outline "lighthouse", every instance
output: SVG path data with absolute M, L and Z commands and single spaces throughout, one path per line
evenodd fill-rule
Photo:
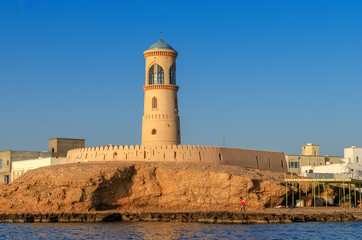
M 146 146 L 169 145 L 177 145 L 181 144 L 180 131 L 180 118 L 178 114 L 178 102 L 177 93 L 179 88 L 176 84 L 176 60 L 178 53 L 168 44 L 161 39 L 149 47 L 143 54 L 145 58 L 145 85 L 143 86 L 144 94 L 144 113 L 142 121 L 142 145 Z

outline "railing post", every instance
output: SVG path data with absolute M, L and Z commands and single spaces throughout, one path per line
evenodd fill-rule
M 294 205 L 294 182 L 292 182 L 292 189 L 291 187 L 292 195 L 292 208 Z
M 345 192 L 344 181 L 343 184 L 343 202 L 345 205 Z
M 362 206 L 362 197 L 361 184 L 358 184 L 359 188 L 359 205 Z
M 357 207 L 357 202 L 356 189 L 356 184 L 354 184 L 354 195 L 355 203 L 355 207 Z
M 313 193 L 314 203 L 314 207 L 316 207 L 316 200 L 315 191 L 316 193 L 315 188 L 315 182 L 313 182 Z
M 351 202 L 350 207 L 351 208 L 352 201 L 351 200 L 351 185 L 349 182 L 349 202 Z
M 288 183 L 286 180 L 286 208 L 288 208 L 288 190 L 287 187 Z

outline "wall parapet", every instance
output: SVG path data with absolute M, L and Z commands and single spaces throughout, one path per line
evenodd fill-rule
M 67 163 L 78 162 L 111 161 L 146 161 L 189 162 L 203 164 L 228 165 L 276 171 L 287 172 L 287 166 L 284 153 L 282 152 L 236 148 L 213 146 L 189 145 L 167 145 L 151 146 L 127 145 L 123 146 L 107 145 L 108 146 L 93 147 L 74 149 L 67 152 Z

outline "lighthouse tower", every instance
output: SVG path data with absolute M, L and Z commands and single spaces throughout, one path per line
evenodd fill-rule
M 177 92 L 179 88 L 176 84 L 176 60 L 178 53 L 170 45 L 166 43 L 160 38 L 160 40 L 152 45 L 143 53 L 146 61 L 145 68 L 145 85 L 143 88 L 145 94 L 144 97 L 144 113 L 142 123 L 142 145 L 146 146 L 169 145 L 178 145 L 181 143 L 180 136 L 180 119 L 178 113 L 178 107 Z

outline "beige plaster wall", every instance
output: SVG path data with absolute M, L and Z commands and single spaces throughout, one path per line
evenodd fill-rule
M 10 161 L 11 151 L 3 151 L 1 152 L 0 153 L 0 159 L 2 163 L 1 165 L 0 172 L 0 183 L 4 183 L 5 181 L 6 176 L 8 176 L 10 182 L 10 172 L 11 170 L 10 165 Z
M 206 146 L 184 145 L 168 145 L 151 147 L 147 146 L 109 146 L 85 148 L 70 150 L 67 155 L 67 163 L 76 162 L 101 161 L 155 161 L 188 162 L 205 164 L 228 165 L 239 166 L 249 168 L 253 168 L 269 170 L 287 172 L 287 166 L 285 157 L 283 152 L 279 152 L 256 150 L 233 148 Z
M 328 163 L 336 164 L 341 162 L 341 157 L 333 156 L 315 156 L 307 155 L 309 156 L 299 155 L 286 155 L 285 157 L 288 164 L 288 171 L 300 175 L 301 173 L 301 167 L 306 166 L 315 166 L 326 165 L 328 161 Z M 298 168 L 289 168 L 290 162 L 297 162 L 299 166 Z
M 163 68 L 164 72 L 164 84 L 168 85 L 169 83 L 169 69 L 174 63 L 175 67 L 176 65 L 177 52 L 172 50 L 164 50 L 161 49 L 157 50 L 148 50 L 144 52 L 145 60 L 146 60 L 145 67 L 145 86 L 149 85 L 149 70 L 152 65 L 157 64 L 161 66 Z
M 169 70 L 172 65 L 176 66 L 176 62 L 177 52 L 172 50 L 149 50 L 144 52 L 146 62 L 145 65 L 145 86 L 143 87 L 144 91 L 144 113 L 142 121 L 142 145 L 148 146 L 165 145 L 178 145 L 181 143 L 180 132 L 180 118 L 178 114 L 177 97 L 178 86 L 169 84 Z M 163 68 L 164 74 L 164 84 L 149 84 L 149 69 L 155 64 L 157 64 Z M 157 99 L 157 107 L 153 107 L 153 99 Z
M 313 145 L 312 143 L 308 143 L 308 144 L 303 146 L 302 149 L 302 155 L 308 155 L 319 156 L 319 145 Z

